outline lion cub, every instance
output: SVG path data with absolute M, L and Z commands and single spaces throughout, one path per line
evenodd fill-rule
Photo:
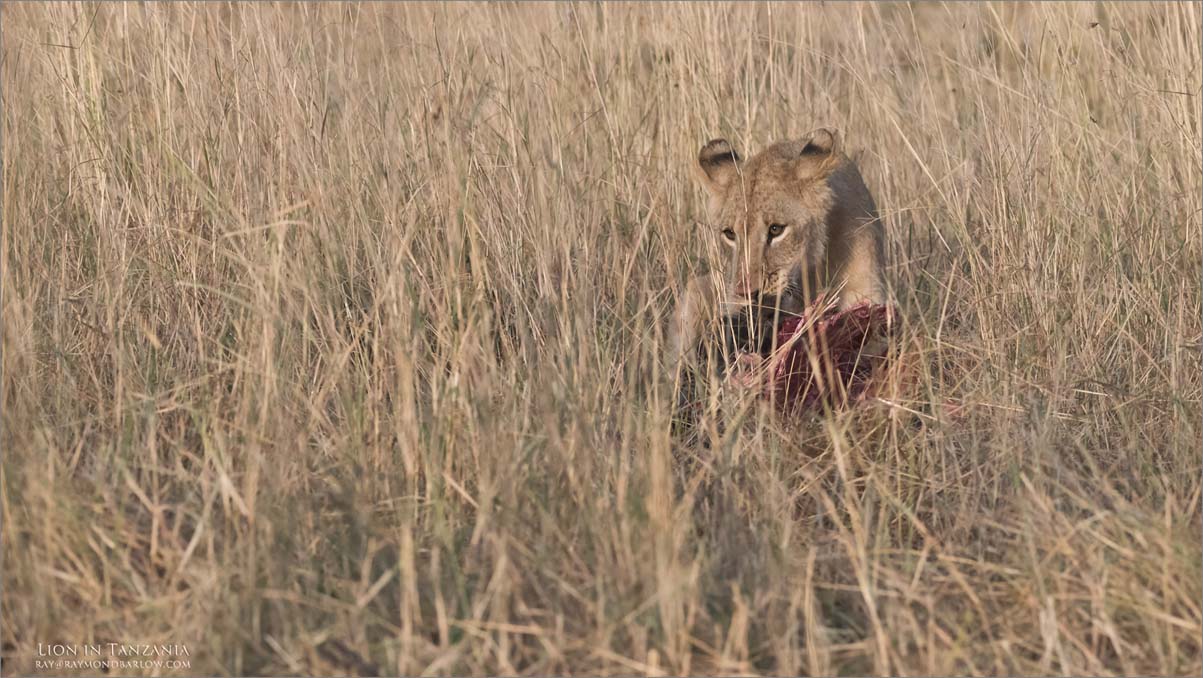
M 723 268 L 691 281 L 676 314 L 670 340 L 670 364 L 675 366 L 707 327 L 714 327 L 718 318 L 735 308 L 750 305 L 780 309 L 784 313 L 798 313 L 823 292 L 836 296 L 842 309 L 863 301 L 885 303 L 887 293 L 883 275 L 884 232 L 871 196 L 855 163 L 841 152 L 836 131 L 822 128 L 799 140 L 777 142 L 745 162 L 726 140 L 712 140 L 700 150 L 696 171 L 709 196 L 710 229 L 728 251 Z

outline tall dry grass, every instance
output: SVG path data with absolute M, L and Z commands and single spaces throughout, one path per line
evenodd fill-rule
M 1201 653 L 1201 115 L 1199 4 L 885 5 L 558 4 L 322 5 L 15 4 L 3 3 L 3 223 L 0 270 L 3 298 L 3 661 L 6 672 L 37 673 L 37 643 L 187 643 L 193 674 L 668 673 L 1197 674 Z M 673 393 L 662 370 L 664 319 L 686 280 L 711 262 L 690 162 L 706 139 L 725 135 L 746 151 L 820 125 L 838 126 L 857 155 L 888 223 L 891 280 L 905 320 L 908 373 L 875 406 L 788 422 L 757 408 L 734 410 L 708 449 L 672 435 Z

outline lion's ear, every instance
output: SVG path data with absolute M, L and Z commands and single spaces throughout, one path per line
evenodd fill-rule
M 737 172 L 737 166 L 741 159 L 739 155 L 725 139 L 717 139 L 709 142 L 699 151 L 697 166 L 697 173 L 707 191 L 712 194 L 716 194 L 725 189 Z
M 830 128 L 819 128 L 799 141 L 802 147 L 801 155 L 820 156 L 832 155 L 839 152 L 841 140 L 838 130 Z
M 839 134 L 836 130 L 828 128 L 821 128 L 812 132 L 798 141 L 799 154 L 796 164 L 796 172 L 799 179 L 806 180 L 811 180 L 824 176 L 838 165 L 837 160 L 841 142 Z

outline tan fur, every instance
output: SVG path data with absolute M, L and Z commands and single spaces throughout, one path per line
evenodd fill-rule
M 677 312 L 671 336 L 674 361 L 695 342 L 701 331 L 727 306 L 753 301 L 797 313 L 823 291 L 837 296 L 843 309 L 865 300 L 883 304 L 887 298 L 884 277 L 884 231 L 873 200 L 854 162 L 841 152 L 837 132 L 821 128 L 799 140 L 777 142 L 745 162 L 724 139 L 709 142 L 698 155 L 697 174 L 708 194 L 709 232 L 728 253 L 720 269 L 691 282 Z M 770 237 L 773 224 L 784 228 L 777 236 Z

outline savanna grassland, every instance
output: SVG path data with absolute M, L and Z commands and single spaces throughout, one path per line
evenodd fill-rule
M 2 393 L 3 669 L 38 674 L 38 644 L 186 643 L 193 674 L 1200 674 L 1203 590 L 1201 512 L 1202 12 L 1198 4 L 461 4 L 429 5 L 3 4 Z M 690 165 L 707 139 L 725 136 L 746 152 L 820 126 L 838 127 L 876 197 L 888 230 L 889 276 L 903 321 L 899 365 L 878 400 L 855 409 L 789 419 L 740 401 L 703 417 L 704 437 L 674 433 L 675 391 L 664 366 L 666 320 L 686 281 L 718 260 Z

